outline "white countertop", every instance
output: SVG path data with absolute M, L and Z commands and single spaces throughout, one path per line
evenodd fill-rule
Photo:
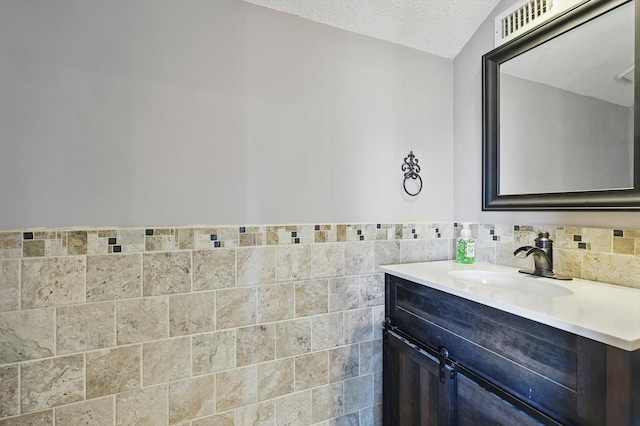
M 564 281 L 536 277 L 519 273 L 515 268 L 483 263 L 463 265 L 451 260 L 380 266 L 383 272 L 399 277 L 547 325 L 629 351 L 640 349 L 640 290 L 609 284 L 579 279 Z M 488 271 L 513 275 L 513 280 L 517 282 L 516 286 L 484 284 L 457 279 L 448 273 L 462 270 Z M 510 279 L 511 275 L 500 275 Z

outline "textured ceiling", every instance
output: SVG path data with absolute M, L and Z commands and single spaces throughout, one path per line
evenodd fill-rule
M 379 39 L 385 40 L 447 58 L 455 57 L 500 0 L 243 0 L 248 2 L 295 15 L 311 20 Z
M 501 0 L 243 0 L 248 2 L 368 36 L 388 41 L 447 58 L 454 58 Z M 503 65 L 501 71 L 531 80 L 623 105 L 633 105 L 633 85 L 627 85 L 613 79 L 615 75 L 633 63 L 634 19 L 633 2 L 611 12 L 606 20 L 597 20 Z M 579 0 L 558 0 L 562 11 Z

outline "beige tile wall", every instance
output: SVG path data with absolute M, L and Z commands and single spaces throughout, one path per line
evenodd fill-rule
M 34 230 L 0 231 L 0 425 L 129 425 L 243 425 L 380 424 L 381 382 L 381 323 L 384 312 L 384 280 L 376 265 L 452 258 L 452 242 L 458 232 L 457 224 L 414 224 L 366 224 L 90 230 Z M 532 244 L 538 230 L 548 231 L 555 242 L 555 271 L 572 276 L 640 288 L 640 231 L 569 227 L 486 224 L 472 224 L 479 261 L 530 269 L 531 259 L 516 259 L 512 253 L 517 247 Z
M 538 231 L 547 231 L 554 242 L 554 266 L 555 272 L 573 277 L 631 287 L 640 288 L 640 230 L 545 226 L 481 224 L 472 226 L 472 234 L 477 237 L 477 260 L 526 269 L 533 269 L 532 259 L 520 259 L 513 256 L 514 250 L 520 246 L 533 245 Z
M 166 228 L 158 229 L 75 229 L 0 231 L 0 425 L 139 425 L 281 425 L 380 424 L 382 383 L 381 324 L 384 314 L 384 279 L 376 270 L 377 264 L 447 259 L 452 257 L 453 224 L 368 224 Z

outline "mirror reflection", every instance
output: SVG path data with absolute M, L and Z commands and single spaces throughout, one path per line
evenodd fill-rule
M 630 2 L 499 65 L 499 195 L 532 194 L 633 188 L 634 100 L 634 40 L 635 2 Z

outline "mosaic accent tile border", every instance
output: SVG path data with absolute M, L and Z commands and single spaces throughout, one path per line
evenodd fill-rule
M 116 253 L 133 253 L 163 251 L 244 247 L 341 242 L 404 240 L 413 239 L 450 239 L 454 233 L 454 227 L 449 223 L 432 223 L 386 224 L 332 224 L 244 226 L 152 228 L 30 230 L 0 231 L 0 259 L 80 255 L 92 255 Z

